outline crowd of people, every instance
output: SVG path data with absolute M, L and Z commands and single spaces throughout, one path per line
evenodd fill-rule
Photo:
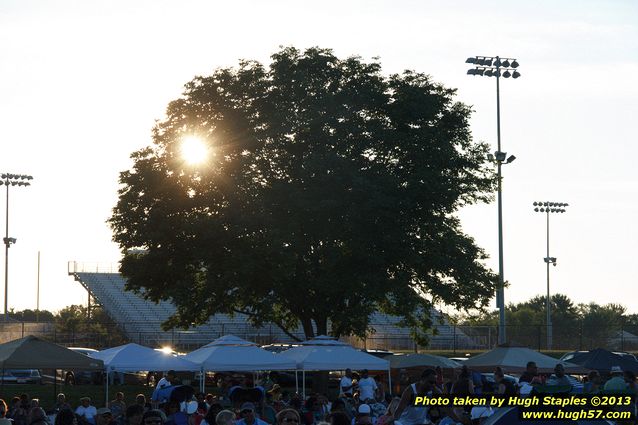
M 541 386 L 563 386 L 573 390 L 573 383 L 567 376 L 562 365 L 558 364 L 551 375 L 540 374 L 534 362 L 529 362 L 525 371 L 516 382 L 500 368 L 495 369 L 492 380 L 487 380 L 486 375 L 474 372 L 465 367 L 453 375 L 445 376 L 440 368 L 423 370 L 415 381 L 405 386 L 398 397 L 393 397 L 380 376 L 370 376 L 366 369 L 356 373 L 348 369 L 340 380 L 338 397 L 331 399 L 324 394 L 310 394 L 305 398 L 293 391 L 286 391 L 268 373 L 248 392 L 242 393 L 242 385 L 230 385 L 219 395 L 196 393 L 181 401 L 172 399 L 168 390 L 176 386 L 175 372 L 169 372 L 158 384 L 150 400 L 140 393 L 131 405 L 126 405 L 124 394 L 120 391 L 106 407 L 96 408 L 89 397 L 83 397 L 75 408 L 69 404 L 64 394 L 59 394 L 53 410 L 46 413 L 37 399 L 30 399 L 26 394 L 13 398 L 8 405 L 0 399 L 0 425 L 318 425 L 473 425 L 480 424 L 495 411 L 486 406 L 432 408 L 414 405 L 415 397 L 441 394 L 460 395 L 502 394 L 527 396 Z M 597 372 L 590 372 L 580 390 L 585 393 L 619 390 L 637 393 L 636 376 L 630 372 L 624 372 L 618 367 L 614 367 L 604 376 Z

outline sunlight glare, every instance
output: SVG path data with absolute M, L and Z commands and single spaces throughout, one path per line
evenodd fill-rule
M 209 152 L 209 150 L 205 142 L 201 138 L 194 136 L 188 136 L 184 138 L 183 137 L 180 149 L 182 158 L 189 164 L 194 165 L 204 162 L 207 159 Z
M 165 354 L 170 355 L 174 352 L 173 351 L 172 347 L 168 346 L 165 346 L 158 350 Z

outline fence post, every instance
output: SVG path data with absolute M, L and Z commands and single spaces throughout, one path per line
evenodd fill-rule
M 582 345 L 583 347 L 583 321 L 582 319 L 580 320 L 579 333 L 580 333 L 579 338 L 579 351 L 581 351 L 583 350 Z
M 488 326 L 488 345 L 487 349 L 490 350 L 492 349 L 491 334 L 491 326 Z
M 21 325 L 22 338 L 24 338 L 25 329 L 25 325 L 24 321 L 22 321 Z
M 538 331 L 538 351 L 542 350 L 541 349 L 542 333 L 542 325 L 538 325 L 537 327 Z
M 456 354 L 456 325 L 453 325 L 453 353 Z
M 621 336 L 621 351 L 624 351 L 624 327 L 622 323 L 621 324 L 620 332 Z

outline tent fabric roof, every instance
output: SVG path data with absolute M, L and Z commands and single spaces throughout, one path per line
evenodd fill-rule
M 128 344 L 103 350 L 96 353 L 92 353 L 90 357 L 102 360 L 108 371 L 134 372 L 142 370 L 149 370 L 164 371 L 168 370 L 183 371 L 197 371 L 201 368 L 196 364 L 182 358 L 133 343 Z
M 397 354 L 385 358 L 390 361 L 390 368 L 395 369 L 417 367 L 438 367 L 450 369 L 460 368 L 462 364 L 453 360 L 440 356 L 428 354 Z
M 43 368 L 60 369 L 103 370 L 104 366 L 101 360 L 94 359 L 54 343 L 40 339 L 34 336 L 26 336 L 26 337 L 0 344 L 0 367 L 7 369 L 41 369 Z
M 348 344 L 331 337 L 325 335 L 321 335 L 312 339 L 302 342 L 301 345 L 324 346 L 341 346 L 352 347 Z
M 264 350 L 255 344 L 249 343 L 251 345 L 227 345 L 229 341 L 243 340 L 231 335 L 220 338 L 184 356 L 185 359 L 197 364 L 207 371 L 237 371 L 278 370 L 294 370 L 296 367 L 295 362 L 271 352 Z
M 535 362 L 538 368 L 539 372 L 544 373 L 552 372 L 557 363 L 562 363 L 567 373 L 585 373 L 588 371 L 581 366 L 572 363 L 562 362 L 555 358 L 543 354 L 537 351 L 522 347 L 498 347 L 490 351 L 471 358 L 463 362 L 467 367 L 477 371 L 493 371 L 495 367 L 499 366 L 503 369 L 505 373 L 521 373 L 526 370 L 526 366 L 529 361 Z
M 389 370 L 389 362 L 361 351 L 355 349 L 346 343 L 330 344 L 325 340 L 315 345 L 307 345 L 314 340 L 306 341 L 304 345 L 292 348 L 282 352 L 278 355 L 296 362 L 297 369 L 304 370 L 320 370 L 324 371 L 352 369 Z
M 604 349 L 599 348 L 585 353 L 579 353 L 570 359 L 571 363 L 577 364 L 588 369 L 595 369 L 602 373 L 609 373 L 612 366 L 619 366 L 624 371 L 628 370 L 638 374 L 638 362 L 628 357 L 618 355 Z
M 204 347 L 219 346 L 258 346 L 256 343 L 248 341 L 233 335 L 225 335 L 205 345 Z

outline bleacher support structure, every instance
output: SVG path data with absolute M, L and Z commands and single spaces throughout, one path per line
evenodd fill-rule
M 269 324 L 256 328 L 249 323 L 246 315 L 238 314 L 231 316 L 220 314 L 212 316 L 208 323 L 185 330 L 164 331 L 161 326 L 175 311 L 175 307 L 172 303 L 164 301 L 154 303 L 133 292 L 125 290 L 126 280 L 117 272 L 86 271 L 75 262 L 69 262 L 69 274 L 85 288 L 91 297 L 98 302 L 111 318 L 118 325 L 131 341 L 144 345 L 157 347 L 167 345 L 184 349 L 193 349 L 203 345 L 223 335 L 231 334 L 263 344 L 276 343 L 291 343 L 296 342 L 275 325 Z M 409 329 L 397 326 L 398 318 L 375 312 L 371 318 L 372 328 L 376 331 L 364 340 L 357 338 L 344 338 L 350 343 L 361 348 L 374 349 L 411 351 L 417 348 L 411 338 Z M 469 337 L 447 323 L 439 311 L 433 310 L 432 314 L 435 330 L 428 347 L 432 349 L 448 349 L 453 343 L 455 348 L 473 348 L 475 345 Z M 292 333 L 303 340 L 303 331 L 300 327 Z

